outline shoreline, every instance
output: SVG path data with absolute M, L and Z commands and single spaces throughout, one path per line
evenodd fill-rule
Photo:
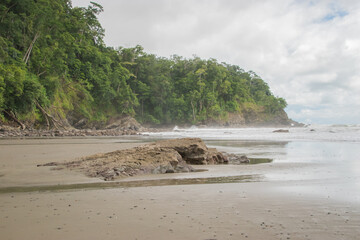
M 115 136 L 134 135 L 138 135 L 142 132 L 132 129 L 103 129 L 99 130 L 93 129 L 80 129 L 58 130 L 53 129 L 51 130 L 46 130 L 28 129 L 22 130 L 22 129 L 5 126 L 0 126 L 0 138 L 20 138 L 24 137 L 31 138 L 45 138 L 68 137 L 76 137 L 99 136 L 97 137 L 104 136 Z
M 22 138 L 0 139 L 0 156 L 2 167 L 0 170 L 0 188 L 11 187 L 26 187 L 49 186 L 75 184 L 85 184 L 102 183 L 105 181 L 99 177 L 89 177 L 80 171 L 68 169 L 52 170 L 53 166 L 40 166 L 50 163 L 61 163 L 75 161 L 94 154 L 105 153 L 132 148 L 156 141 L 156 139 L 147 139 L 140 136 L 123 136 L 122 138 L 106 137 L 101 137 L 75 138 L 69 137 L 47 138 Z M 224 177 L 229 177 L 241 175 L 255 175 L 264 174 L 273 168 L 274 163 L 260 164 L 256 166 L 252 164 L 243 164 L 191 165 L 197 171 L 193 172 L 185 173 L 153 174 L 142 174 L 129 177 L 120 178 L 111 182 L 124 181 L 142 181 L 153 180 L 176 179 L 201 178 Z M 291 168 L 291 164 L 285 164 L 287 168 Z M 284 168 L 278 166 L 278 170 Z M 300 167 L 299 163 L 294 166 Z
M 157 127 L 141 127 L 141 125 L 135 126 L 135 125 L 123 127 L 111 128 L 94 129 L 87 128 L 83 129 L 79 129 L 72 127 L 61 129 L 40 129 L 30 128 L 22 129 L 19 127 L 14 127 L 10 125 L 0 124 L 0 139 L 15 138 L 45 138 L 68 137 L 89 137 L 87 136 L 97 137 L 104 136 L 104 137 L 137 135 L 141 135 L 144 133 L 152 132 L 153 133 L 159 132 L 176 131 L 173 127 L 178 127 L 177 125 Z M 256 125 L 251 124 L 239 125 L 231 125 L 227 126 L 223 125 L 191 125 L 186 124 L 182 125 L 181 124 L 179 129 L 185 129 L 190 128 L 194 126 L 200 129 L 214 129 L 241 128 L 245 129 L 250 128 L 273 128 L 281 130 L 283 128 L 287 129 L 292 128 L 302 128 L 307 126 L 303 124 L 293 125 L 274 124 L 266 125 Z
M 282 172 L 304 172 L 317 166 L 312 163 L 269 163 L 254 165 L 198 165 L 197 168 L 204 168 L 209 171 L 202 172 L 150 175 L 141 175 L 124 179 L 118 182 L 165 181 L 175 179 L 173 184 L 131 187 L 125 186 L 113 188 L 75 189 L 56 191 L 9 192 L 0 194 L 0 239 L 21 239 L 25 238 L 38 239 L 91 239 L 95 238 L 106 239 L 191 239 L 301 239 L 322 240 L 357 239 L 360 234 L 360 204 L 356 202 L 343 202 L 338 199 L 296 191 L 300 186 L 317 184 L 317 180 L 282 180 L 272 181 L 266 178 L 259 181 L 222 183 L 178 185 L 175 180 L 205 178 L 219 178 L 224 177 L 275 174 Z M 59 185 L 85 183 L 94 185 L 105 182 L 99 179 L 89 178 L 76 171 L 51 171 L 49 167 L 36 168 L 36 165 L 49 162 L 70 160 L 100 152 L 107 152 L 145 144 L 142 140 L 111 138 L 84 138 L 78 139 L 64 138 L 52 139 L 21 139 L 1 140 L 0 145 L 0 156 L 2 167 L 0 171 L 0 187 Z

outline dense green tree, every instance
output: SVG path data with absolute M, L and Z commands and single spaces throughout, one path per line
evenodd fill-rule
M 189 60 L 176 55 L 168 59 L 144 52 L 143 48 L 138 45 L 132 48 L 122 48 L 114 49 L 106 46 L 103 41 L 104 31 L 96 16 L 103 11 L 102 6 L 93 2 L 86 8 L 72 7 L 71 0 L 2 0 L 0 4 L 0 117 L 15 120 L 49 125 L 49 116 L 60 119 L 69 119 L 72 124 L 84 117 L 91 122 L 105 123 L 111 116 L 132 115 L 142 122 L 159 124 L 182 123 L 197 123 L 213 119 L 224 119 L 229 112 L 240 112 L 251 106 L 263 109 L 267 114 L 274 115 L 286 108 L 286 101 L 273 95 L 265 82 L 253 72 L 246 72 L 237 66 L 218 62 L 214 59 L 205 60 L 195 56 Z
M 263 107 L 268 114 L 275 114 L 282 110 L 287 105 L 283 99 L 273 96 L 267 84 L 258 76 L 253 72 L 245 72 L 237 66 L 234 66 L 223 63 L 218 63 L 215 59 L 205 60 L 195 57 L 192 59 L 187 59 L 177 56 L 167 59 L 144 53 L 138 45 L 134 48 L 126 49 L 121 49 L 121 54 L 126 67 L 133 75 L 130 84 L 140 102 L 139 108 L 136 108 L 138 119 L 144 122 L 163 123 L 170 123 L 189 122 L 196 123 L 210 119 L 226 118 L 227 112 L 239 112 L 243 108 L 247 106 L 254 106 Z
M 42 109 L 46 109 L 56 115 L 64 118 L 71 112 L 79 118 L 84 117 L 94 121 L 106 118 L 111 115 L 122 114 L 129 114 L 134 115 L 134 108 L 137 104 L 137 99 L 127 82 L 130 76 L 130 72 L 122 66 L 119 52 L 111 48 L 107 48 L 103 42 L 104 31 L 97 19 L 97 15 L 103 10 L 99 4 L 93 3 L 87 8 L 72 8 L 70 0 L 29 0 L 15 1 L 7 0 L 0 3 L 0 43 L 1 47 L 0 56 L 0 106 L 3 116 L 7 112 L 12 113 L 20 119 L 27 119 L 31 113 L 41 120 Z

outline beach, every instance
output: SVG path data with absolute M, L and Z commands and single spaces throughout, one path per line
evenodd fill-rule
M 138 146 L 153 139 L 137 137 L 104 138 L 7 139 L 2 139 L 0 143 L 1 168 L 0 173 L 0 239 L 173 239 L 340 239 L 357 239 L 360 234 L 360 203 L 357 193 L 351 194 L 356 187 L 349 184 L 358 180 L 357 173 L 342 182 L 336 177 L 329 178 L 327 174 L 335 175 L 332 168 L 324 168 L 323 164 L 311 162 L 289 161 L 276 161 L 264 164 L 244 165 L 217 165 L 195 166 L 196 168 L 208 170 L 200 172 L 137 176 L 120 180 L 120 182 L 138 181 L 137 185 L 125 184 L 117 186 L 97 185 L 105 181 L 95 178 L 88 178 L 79 172 L 66 170 L 50 170 L 52 167 L 36 167 L 40 163 L 69 161 L 96 153 L 106 152 Z M 267 145 L 257 142 L 237 142 L 231 144 L 231 149 L 246 150 L 248 155 L 267 156 L 276 153 L 280 160 L 291 158 L 292 145 L 288 143 L 286 155 L 282 154 L 284 147 L 278 141 Z M 229 142 L 220 143 L 208 141 L 207 145 L 223 146 L 223 150 L 229 150 Z M 69 189 L 63 188 L 40 189 L 45 186 L 62 186 L 80 184 Z M 212 179 L 211 184 L 199 181 L 200 178 Z M 88 188 L 81 188 L 81 184 L 90 184 Z

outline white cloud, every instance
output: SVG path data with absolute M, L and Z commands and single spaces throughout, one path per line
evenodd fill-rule
M 289 104 L 289 116 L 300 121 L 306 119 L 327 123 L 334 121 L 355 122 L 360 123 L 360 53 L 360 2 L 356 0 L 333 1 L 329 0 L 308 1 L 270 0 L 259 1 L 219 0 L 122 0 L 118 1 L 98 0 L 103 6 L 105 11 L 98 17 L 106 30 L 106 43 L 113 46 L 121 46 L 130 47 L 140 43 L 148 52 L 167 57 L 174 54 L 190 57 L 194 54 L 203 58 L 215 58 L 222 62 L 238 65 L 246 70 L 253 70 L 269 84 L 274 94 L 285 98 Z M 72 4 L 85 6 L 90 2 L 87 0 L 75 0 Z

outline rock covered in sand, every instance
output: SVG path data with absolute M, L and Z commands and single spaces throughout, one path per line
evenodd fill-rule
M 153 173 L 157 174 L 162 173 L 189 172 L 195 170 L 189 164 L 220 164 L 229 162 L 227 157 L 215 149 L 208 148 L 200 138 L 185 138 L 181 139 L 164 140 L 129 149 L 116 151 L 103 154 L 98 154 L 86 157 L 76 161 L 56 164 L 57 168 L 65 167 L 71 169 L 78 170 L 90 177 L 98 177 L 107 180 L 113 180 L 116 178 Z M 45 163 L 43 166 L 50 166 Z M 55 166 L 51 162 L 51 166 Z
M 164 140 L 148 144 L 152 146 L 157 146 L 164 149 L 172 149 L 179 153 L 183 159 L 186 163 L 191 164 L 197 165 L 216 164 L 222 164 L 228 162 L 227 157 L 220 152 L 219 152 L 214 148 L 208 148 L 204 142 L 199 138 L 181 138 L 183 139 Z

